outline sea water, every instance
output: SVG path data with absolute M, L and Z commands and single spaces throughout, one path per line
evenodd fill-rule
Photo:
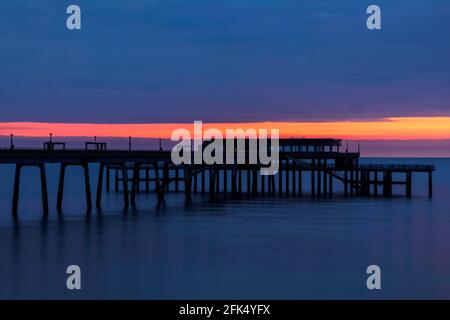
M 0 299 L 44 298 L 153 299 L 313 299 L 450 298 L 450 159 L 361 159 L 367 163 L 435 164 L 433 199 L 428 198 L 427 174 L 413 175 L 413 198 L 405 198 L 403 187 L 395 187 L 393 198 L 371 197 L 344 197 L 338 181 L 333 182 L 336 189 L 332 197 L 288 196 L 271 195 L 235 198 L 228 195 L 218 195 L 214 201 L 206 194 L 195 194 L 190 204 L 185 203 L 183 193 L 167 193 L 165 206 L 157 207 L 155 193 L 137 194 L 137 207 L 124 212 L 122 193 L 104 192 L 102 210 L 86 211 L 82 168 L 72 167 L 67 171 L 62 214 L 58 216 L 55 209 L 59 166 L 47 165 L 50 213 L 47 219 L 42 216 L 39 173 L 35 168 L 23 168 L 18 220 L 11 217 L 11 204 L 14 166 L 0 165 Z M 381 270 L 381 290 L 368 290 L 366 285 L 368 265 L 379 265 Z M 81 269 L 81 290 L 68 290 L 66 286 L 68 265 L 78 265 Z M 94 194 L 96 184 L 96 165 L 91 165 L 91 186 Z

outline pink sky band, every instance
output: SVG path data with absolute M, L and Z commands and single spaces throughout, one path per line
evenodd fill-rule
M 298 137 L 329 137 L 354 140 L 433 140 L 450 139 L 450 117 L 397 117 L 378 120 L 360 121 L 305 122 L 266 122 L 244 123 L 203 123 L 203 129 L 214 128 L 221 130 L 241 128 L 245 130 L 250 128 L 259 129 L 279 129 L 281 138 Z M 33 137 L 43 137 L 48 136 L 50 132 L 56 137 L 111 137 L 118 138 L 131 136 L 137 138 L 170 138 L 172 131 L 178 128 L 193 130 L 193 123 L 173 123 L 123 124 L 66 123 L 21 122 L 0 122 L 0 135 L 6 136 L 12 134 L 16 136 Z

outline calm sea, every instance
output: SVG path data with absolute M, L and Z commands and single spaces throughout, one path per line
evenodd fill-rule
M 0 298 L 29 298 L 220 299 L 270 299 L 355 298 L 360 299 L 399 298 L 450 298 L 450 159 L 363 159 L 366 163 L 416 163 L 435 164 L 437 169 L 434 175 L 434 197 L 430 200 L 427 195 L 427 176 L 420 174 L 413 176 L 413 198 L 406 199 L 400 187 L 394 191 L 398 194 L 391 199 L 375 198 L 345 198 L 338 190 L 332 198 L 317 198 L 289 196 L 270 196 L 235 199 L 222 195 L 212 202 L 208 196 L 194 195 L 191 205 L 185 205 L 183 194 L 168 193 L 165 207 L 156 208 L 156 194 L 138 194 L 136 210 L 122 211 L 122 194 L 104 194 L 102 213 L 93 210 L 88 216 L 85 209 L 83 177 L 80 168 L 70 168 L 67 174 L 62 216 L 58 217 L 55 211 L 58 167 L 49 165 L 47 175 L 51 211 L 48 219 L 43 219 L 41 212 L 39 176 L 37 169 L 27 168 L 23 171 L 18 221 L 14 221 L 10 214 L 14 167 L 0 165 Z M 82 291 L 69 291 L 66 287 L 66 267 L 73 264 L 81 266 Z M 366 267 L 373 264 L 381 266 L 382 290 L 370 292 L 366 286 Z M 96 166 L 92 165 L 91 174 L 93 192 L 96 185 Z

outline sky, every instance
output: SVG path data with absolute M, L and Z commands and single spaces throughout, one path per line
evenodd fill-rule
M 356 122 L 380 123 L 380 134 L 391 139 L 408 137 L 408 132 L 383 133 L 385 120 L 410 117 L 423 119 L 419 131 L 425 134 L 413 137 L 429 139 L 436 117 L 450 117 L 450 2 L 446 0 L 228 0 L 70 0 L 1 0 L 0 5 L 0 130 L 12 125 L 34 127 L 30 123 L 146 124 L 159 123 L 191 123 L 196 120 L 212 123 L 328 123 L 327 128 L 335 128 L 329 124 Z M 71 31 L 66 28 L 66 7 L 71 4 L 80 5 L 82 13 L 82 30 Z M 366 28 L 366 7 L 375 3 L 382 9 L 382 30 L 371 31 Z M 351 137 L 356 137 L 361 127 L 356 124 Z M 432 139 L 448 139 L 445 134 Z M 303 131 L 299 135 L 314 134 Z

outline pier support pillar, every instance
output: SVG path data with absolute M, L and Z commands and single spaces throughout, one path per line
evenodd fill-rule
M 386 171 L 385 173 L 384 171 L 383 188 L 383 196 L 388 197 L 392 196 L 392 172 L 390 171 Z
M 150 176 L 148 167 L 146 167 L 145 172 L 145 192 L 148 193 L 150 192 Z
M 374 195 L 377 196 L 378 196 L 378 171 L 374 171 Z
M 12 214 L 15 216 L 17 216 L 18 208 L 18 203 L 20 187 L 20 180 L 21 170 L 22 166 L 20 164 L 16 164 L 15 171 L 14 189 L 13 194 L 12 210 Z
M 333 193 L 333 173 L 331 169 L 329 172 L 329 195 L 331 196 Z
M 209 171 L 209 191 L 210 197 L 214 198 L 216 187 L 216 176 L 215 167 L 210 166 Z
M 274 175 L 270 175 L 271 187 L 271 193 L 274 194 L 276 189 L 275 178 L 275 176 Z
M 293 160 L 292 169 L 292 193 L 295 195 L 297 192 L 297 183 L 296 168 L 296 164 L 295 160 Z
M 216 189 L 216 193 L 219 193 L 220 191 L 220 170 L 217 166 L 214 171 L 215 175 Z
M 192 179 L 192 167 L 187 165 L 185 165 L 184 168 L 184 182 L 185 196 L 185 200 L 187 201 L 191 201 L 191 197 Z
M 179 169 L 176 165 L 175 168 L 175 192 L 179 192 Z
M 265 189 L 266 187 L 266 177 L 265 175 L 261 175 L 261 193 L 264 195 L 266 191 Z
M 348 181 L 349 177 L 348 176 L 348 171 L 346 168 L 344 175 L 344 192 L 345 196 L 348 196 Z
M 114 185 L 116 194 L 119 190 L 119 177 L 118 172 L 119 172 L 118 168 L 116 168 L 114 169 L 115 173 L 115 178 Z
M 247 194 L 248 196 L 251 192 L 251 173 L 250 168 L 247 168 L 246 172 L 247 186 Z
M 63 197 L 64 187 L 65 174 L 66 164 L 62 163 L 60 166 L 60 170 L 58 187 L 57 202 L 57 212 L 60 213 L 62 212 L 62 201 Z
M 224 167 L 223 172 L 223 191 L 224 193 L 228 193 L 228 171 L 227 167 Z
M 352 195 L 353 196 L 355 192 L 354 185 L 354 177 L 355 171 L 352 169 L 350 173 L 350 195 Z
M 90 210 L 92 209 L 91 189 L 90 186 L 89 167 L 88 163 L 83 163 L 82 165 L 84 173 L 85 185 L 86 200 L 87 204 L 87 209 Z
M 313 158 L 311 161 L 311 195 L 314 196 L 315 196 L 315 161 Z
M 238 190 L 239 196 L 242 192 L 242 169 L 237 169 L 238 171 Z
M 122 175 L 123 197 L 124 195 L 124 208 L 125 210 L 128 209 L 129 205 L 128 183 L 128 173 L 125 162 L 124 164 L 123 162 L 120 166 L 121 167 Z
M 236 181 L 237 171 L 235 166 L 232 167 L 231 176 L 231 185 L 232 183 L 231 189 L 232 195 L 236 195 L 237 191 Z
M 161 181 L 159 173 L 159 167 L 157 161 L 155 164 L 155 181 L 157 197 L 158 205 L 159 205 L 165 201 L 164 196 L 165 198 L 165 191 L 167 190 L 167 186 L 169 177 L 168 168 L 168 164 L 164 162 L 163 172 L 162 183 Z
M 411 171 L 408 171 L 406 174 L 406 197 L 408 197 L 408 198 L 412 196 L 412 175 Z
M 317 162 L 317 195 L 321 196 L 321 191 L 322 171 L 321 173 L 322 167 L 322 163 L 320 159 L 318 159 Z
M 298 173 L 298 193 L 301 197 L 302 193 L 302 183 L 303 185 L 302 178 L 302 170 L 303 169 L 299 168 Z
M 290 161 L 288 158 L 286 161 L 286 182 L 285 180 L 286 187 L 285 185 L 286 191 L 285 189 L 286 194 L 289 194 L 290 192 Z
M 282 183 L 283 167 L 283 162 L 280 158 L 280 165 L 278 173 L 278 184 L 279 184 L 278 188 L 279 188 L 278 192 L 281 196 L 282 192 Z
M 106 192 L 109 192 L 110 190 L 110 166 L 108 165 L 106 165 Z
M 48 203 L 48 195 L 46 178 L 45 163 L 44 165 L 43 163 L 39 165 L 41 182 L 41 194 L 43 210 L 44 215 L 48 215 L 49 210 Z
M 256 168 L 253 169 L 252 186 L 252 191 L 253 195 L 257 195 L 258 191 L 258 169 Z
M 99 167 L 98 180 L 97 184 L 96 203 L 96 208 L 99 209 L 101 208 L 102 188 L 103 184 L 103 175 L 104 173 L 105 165 L 104 163 L 100 163 Z M 109 170 L 109 165 L 106 165 L 107 171 L 107 190 L 109 182 L 108 180 Z
M 136 202 L 135 200 L 136 198 L 136 191 L 137 193 L 139 189 L 140 179 L 140 170 L 141 164 L 136 162 L 135 162 L 133 166 L 133 176 L 132 180 L 131 197 L 131 202 L 132 206 L 135 206 Z
M 198 191 L 198 168 L 196 167 L 193 168 L 193 172 L 194 188 L 194 193 L 197 193 Z

